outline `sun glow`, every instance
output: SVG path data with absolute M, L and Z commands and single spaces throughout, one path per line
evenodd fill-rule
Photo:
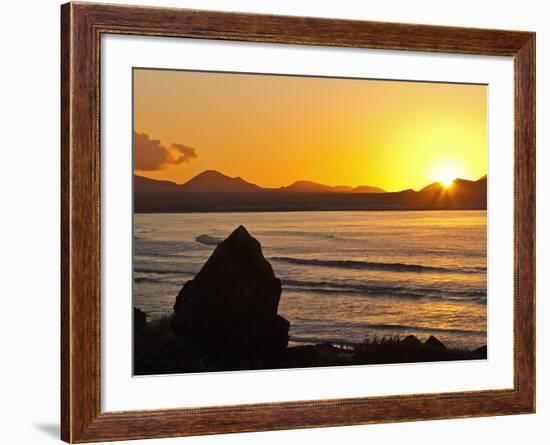
M 442 177 L 440 181 L 445 187 L 450 187 L 453 183 L 455 178 L 451 176 L 444 176 L 446 177 Z
M 333 186 L 377 186 L 391 193 L 408 189 L 419 190 L 438 180 L 447 183 L 456 177 L 474 181 L 487 173 L 487 85 L 477 85 L 270 75 L 143 69 L 135 69 L 134 74 L 134 131 L 147 136 L 150 157 L 141 159 L 158 168 L 145 170 L 137 169 L 137 174 L 155 179 L 184 183 L 207 169 L 269 188 L 278 188 L 302 179 Z
M 455 179 L 464 175 L 463 169 L 458 165 L 449 163 L 438 165 L 433 169 L 431 175 L 435 181 L 439 182 L 446 187 L 450 187 L 453 183 Z

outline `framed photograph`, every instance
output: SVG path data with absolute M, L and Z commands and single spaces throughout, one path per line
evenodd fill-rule
M 525 32 L 97 4 L 68 3 L 62 6 L 62 395 L 62 439 L 70 443 L 527 413 L 535 412 L 535 34 Z

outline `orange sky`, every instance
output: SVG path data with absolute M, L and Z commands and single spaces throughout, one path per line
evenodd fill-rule
M 134 148 L 135 172 L 140 175 L 182 183 L 204 170 L 214 169 L 230 176 L 238 176 L 264 187 L 279 187 L 301 179 L 332 185 L 374 185 L 391 192 L 408 188 L 417 189 L 448 176 L 477 179 L 487 172 L 486 86 L 409 82 L 192 72 L 134 69 L 134 131 L 140 135 Z

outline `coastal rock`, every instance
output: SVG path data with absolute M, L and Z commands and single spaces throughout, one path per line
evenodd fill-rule
M 145 329 L 146 327 L 146 314 L 138 308 L 134 307 L 133 311 L 134 325 L 134 334 L 141 335 Z
M 488 346 L 484 345 L 478 348 L 473 351 L 474 353 L 479 355 L 482 358 L 487 358 L 487 347 Z
M 439 349 L 446 349 L 445 345 L 439 340 L 434 336 L 432 335 L 425 341 L 424 345 Z
M 220 243 L 194 279 L 186 282 L 176 298 L 172 323 L 172 329 L 177 335 L 191 337 L 200 341 L 207 352 L 235 360 L 258 356 L 271 356 L 285 351 L 288 343 L 289 322 L 277 314 L 281 291 L 281 282 L 275 276 L 271 265 L 263 255 L 260 243 L 248 233 L 245 227 L 239 226 L 229 237 Z
M 405 346 L 418 346 L 422 344 L 421 342 L 416 336 L 412 335 L 409 335 L 402 340 L 401 339 L 401 344 Z

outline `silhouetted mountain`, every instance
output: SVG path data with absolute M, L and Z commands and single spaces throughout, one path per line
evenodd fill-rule
M 301 180 L 295 182 L 288 186 L 272 189 L 263 188 L 255 184 L 246 181 L 239 177 L 232 178 L 217 171 L 213 170 L 208 170 L 199 174 L 183 184 L 179 185 L 169 181 L 161 181 L 135 175 L 134 184 L 136 190 L 146 192 L 176 191 L 176 190 L 192 192 L 246 192 L 271 191 L 310 193 L 385 193 L 384 189 L 364 185 L 353 188 L 354 187 L 344 185 L 338 186 L 330 186 L 310 181 Z
M 451 186 L 447 187 L 438 181 L 423 188 L 417 193 L 425 204 L 433 208 L 455 209 L 456 208 L 486 208 L 487 198 L 487 181 L 485 176 L 476 181 L 472 181 L 458 178 L 453 181 Z
M 343 193 L 349 192 L 353 191 L 353 188 L 350 186 L 335 186 L 331 188 L 334 192 Z
M 207 170 L 194 177 L 180 186 L 182 190 L 190 192 L 254 192 L 261 191 L 262 188 L 254 184 L 248 182 L 239 177 L 232 178 L 214 170 Z
M 169 181 L 157 180 L 152 179 L 136 175 L 134 175 L 134 193 L 151 193 L 174 192 L 180 190 L 180 186 L 177 184 Z
M 355 188 L 353 190 L 354 193 L 387 193 L 382 189 L 378 187 L 375 187 L 366 185 L 362 185 Z
M 134 177 L 134 207 L 136 212 L 190 212 L 219 211 L 292 211 L 315 210 L 413 210 L 486 209 L 487 201 L 487 176 L 475 181 L 455 179 L 451 187 L 446 187 L 441 183 L 437 182 L 430 184 L 419 191 L 409 189 L 398 192 L 378 192 L 377 187 L 361 186 L 354 189 L 346 186 L 333 187 L 309 181 L 297 181 L 289 186 L 276 189 L 265 189 L 239 178 L 232 178 L 215 171 L 210 170 L 202 173 L 181 185 L 166 181 L 158 181 L 137 176 Z
M 426 186 L 419 191 L 420 193 L 424 192 L 439 191 L 444 189 L 446 187 L 440 182 L 435 182 Z
M 315 193 L 352 193 L 350 192 L 359 193 L 385 193 L 384 189 L 364 185 L 354 188 L 350 186 L 343 185 L 337 186 L 330 186 L 310 181 L 301 180 L 295 182 L 288 186 L 277 189 L 275 190 L 286 192 Z
M 276 190 L 284 192 L 316 193 L 352 192 L 352 187 L 346 186 L 339 186 L 333 187 L 311 181 L 300 180 L 295 182 L 288 186 L 282 187 Z
M 451 190 L 455 192 L 469 190 L 473 191 L 485 186 L 486 186 L 486 175 L 478 180 L 474 181 L 467 180 L 458 178 L 454 179 L 451 186 L 446 186 L 440 182 L 435 182 L 421 189 L 420 192 L 439 191 L 446 190 L 450 192 Z

